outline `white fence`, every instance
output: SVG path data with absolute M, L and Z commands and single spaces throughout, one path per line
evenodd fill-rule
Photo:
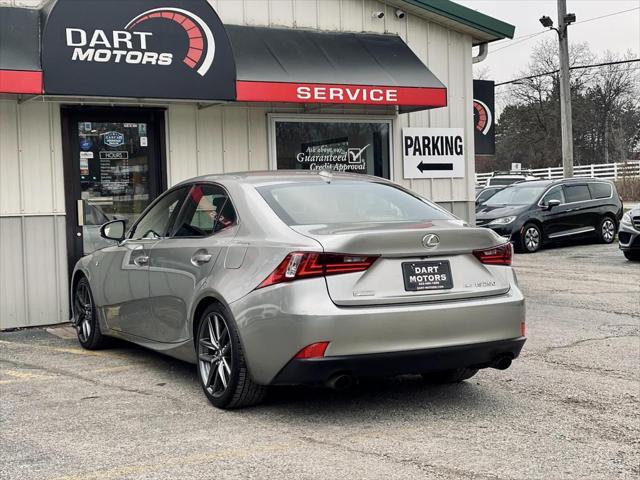
M 624 163 L 595 164 L 574 166 L 574 176 L 579 177 L 586 177 L 610 179 L 617 179 L 623 176 L 640 176 L 640 161 L 629 161 Z M 542 179 L 558 179 L 563 178 L 563 167 L 550 167 L 548 168 L 534 169 L 526 170 L 524 169 L 520 172 L 511 172 L 514 173 L 520 173 L 536 177 Z M 493 173 L 476 173 L 476 184 L 485 185 L 487 179 L 494 174 Z

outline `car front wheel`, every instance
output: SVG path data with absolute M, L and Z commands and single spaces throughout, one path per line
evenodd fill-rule
M 266 395 L 266 387 L 253 382 L 246 365 L 238 333 L 235 324 L 226 309 L 220 305 L 215 304 L 208 307 L 201 316 L 197 336 L 196 348 L 198 356 L 198 374 L 203 391 L 211 403 L 218 408 L 227 409 L 246 407 L 260 403 Z
M 615 221 L 607 216 L 602 219 L 599 225 L 598 234 L 598 238 L 601 243 L 609 244 L 613 242 L 615 238 L 616 226 Z
M 526 223 L 523 228 L 520 241 L 518 247 L 518 252 L 529 253 L 533 253 L 537 251 L 541 248 L 542 244 L 542 233 L 540 228 L 536 224 L 532 223 Z
M 75 288 L 73 304 L 73 321 L 77 334 L 79 342 L 83 348 L 90 350 L 95 350 L 104 347 L 106 343 L 106 338 L 102 335 L 99 324 L 97 312 L 89 282 L 84 276 L 78 282 Z
M 632 261 L 640 261 L 640 251 L 626 251 L 624 252 L 623 252 L 625 257 L 629 260 Z

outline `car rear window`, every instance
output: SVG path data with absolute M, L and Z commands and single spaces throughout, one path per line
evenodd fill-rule
M 340 181 L 331 183 L 321 182 L 289 183 L 257 187 L 258 191 L 278 216 L 289 225 L 339 224 L 345 223 L 414 222 L 456 218 L 444 210 L 398 188 L 383 183 L 355 181 Z
M 599 199 L 604 198 L 608 198 L 612 196 L 612 188 L 610 184 L 602 182 L 593 183 L 589 184 L 589 190 L 590 188 L 592 198 Z

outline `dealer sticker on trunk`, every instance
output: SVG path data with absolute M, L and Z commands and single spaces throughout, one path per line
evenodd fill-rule
M 453 288 L 453 284 L 451 274 L 449 261 L 445 260 L 441 261 L 432 261 L 406 262 L 402 263 L 403 275 L 405 290 L 410 291 L 444 290 Z

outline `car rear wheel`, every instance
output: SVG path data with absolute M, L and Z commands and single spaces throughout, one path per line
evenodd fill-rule
M 629 260 L 632 261 L 640 261 L 640 251 L 626 251 L 624 252 L 623 252 L 625 257 Z
M 533 253 L 537 251 L 541 248 L 542 244 L 542 234 L 541 230 L 537 225 L 532 223 L 528 223 L 523 226 L 521 238 L 518 247 L 518 251 L 524 253 Z
M 433 372 L 423 373 L 422 376 L 428 383 L 438 384 L 457 383 L 468 379 L 474 376 L 478 371 L 477 369 L 465 368 L 459 368 L 461 369 L 456 369 Z
M 242 408 L 260 403 L 266 395 L 266 387 L 253 382 L 248 371 L 236 327 L 229 313 L 220 305 L 215 304 L 208 307 L 201 316 L 197 337 L 196 349 L 198 356 L 198 374 L 203 391 L 211 403 L 218 408 L 227 409 Z
M 78 282 L 75 288 L 73 300 L 73 321 L 77 334 L 79 342 L 83 348 L 90 350 L 95 350 L 104 347 L 106 343 L 106 339 L 101 333 L 94 301 L 89 282 L 84 276 Z
M 598 238 L 601 243 L 609 244 L 613 242 L 615 238 L 616 229 L 616 225 L 614 220 L 607 216 L 602 219 L 599 225 L 598 232 Z

